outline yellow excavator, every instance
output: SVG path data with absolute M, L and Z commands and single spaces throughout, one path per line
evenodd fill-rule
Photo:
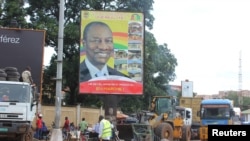
M 138 115 L 139 123 L 131 124 L 130 127 L 127 125 L 127 127 L 123 126 L 120 126 L 120 130 L 126 130 L 126 136 L 128 137 L 130 129 L 131 126 L 131 130 L 132 132 L 130 135 L 135 141 L 140 140 L 155 141 L 159 141 L 163 139 L 166 139 L 170 141 L 190 141 L 191 134 L 190 133 L 190 128 L 183 123 L 184 115 L 186 116 L 190 116 L 189 113 L 185 113 L 182 111 L 186 108 L 182 107 L 176 106 L 177 102 L 176 98 L 172 96 L 154 96 L 152 99 L 150 108 L 146 111 L 141 111 Z
M 153 127 L 155 135 L 161 138 L 162 139 L 167 139 L 170 141 L 176 140 L 183 141 L 189 141 L 191 136 L 190 131 L 189 133 L 190 128 L 184 124 L 184 120 L 185 116 L 190 116 L 190 113 L 185 113 L 185 107 L 181 107 L 177 106 L 176 107 L 177 101 L 176 97 L 172 96 L 154 96 L 151 103 L 150 112 L 154 113 L 154 114 L 149 120 L 150 125 Z

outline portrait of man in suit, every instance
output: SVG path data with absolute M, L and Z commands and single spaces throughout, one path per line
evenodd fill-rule
M 86 56 L 84 60 L 84 61 L 81 62 L 80 67 L 80 73 L 79 77 L 81 83 L 82 82 L 87 81 L 93 78 L 104 76 L 116 75 L 117 76 L 127 76 L 107 65 L 109 58 L 114 54 L 113 36 L 112 32 L 110 28 L 106 23 L 98 21 L 93 21 L 86 25 L 83 32 L 83 40 L 82 42 L 85 49 Z

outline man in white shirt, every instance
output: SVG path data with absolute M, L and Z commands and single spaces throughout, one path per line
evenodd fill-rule
M 31 74 L 31 69 L 28 65 L 25 70 L 22 72 L 22 76 L 23 82 L 26 82 L 32 85 L 33 85 L 33 80 Z
M 105 117 L 101 115 L 99 118 L 100 123 L 99 132 L 99 139 L 102 141 L 110 141 L 112 137 L 112 123 L 111 125 L 110 121 L 109 121 L 104 118 Z

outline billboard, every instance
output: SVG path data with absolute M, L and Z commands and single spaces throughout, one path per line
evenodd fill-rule
M 144 17 L 143 13 L 119 12 L 93 11 L 81 11 L 80 50 L 79 84 L 79 94 L 107 94 L 130 95 L 143 95 L 143 86 L 144 42 Z
M 45 34 L 45 30 L 35 30 L 11 28 L 0 28 L 0 63 L 0 68 L 11 67 L 16 67 L 21 75 L 22 71 L 28 66 L 32 67 L 31 68 L 32 77 L 34 82 L 37 86 L 39 88 L 41 88 L 43 60 L 44 48 Z
M 193 97 L 193 82 L 191 81 L 181 81 L 182 89 L 182 97 Z

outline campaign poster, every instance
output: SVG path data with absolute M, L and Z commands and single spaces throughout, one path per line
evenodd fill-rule
M 79 84 L 79 94 L 106 94 L 129 95 L 143 95 L 143 84 L 144 38 L 144 17 L 143 13 L 121 12 L 93 11 L 86 11 L 81 11 L 80 39 Z

